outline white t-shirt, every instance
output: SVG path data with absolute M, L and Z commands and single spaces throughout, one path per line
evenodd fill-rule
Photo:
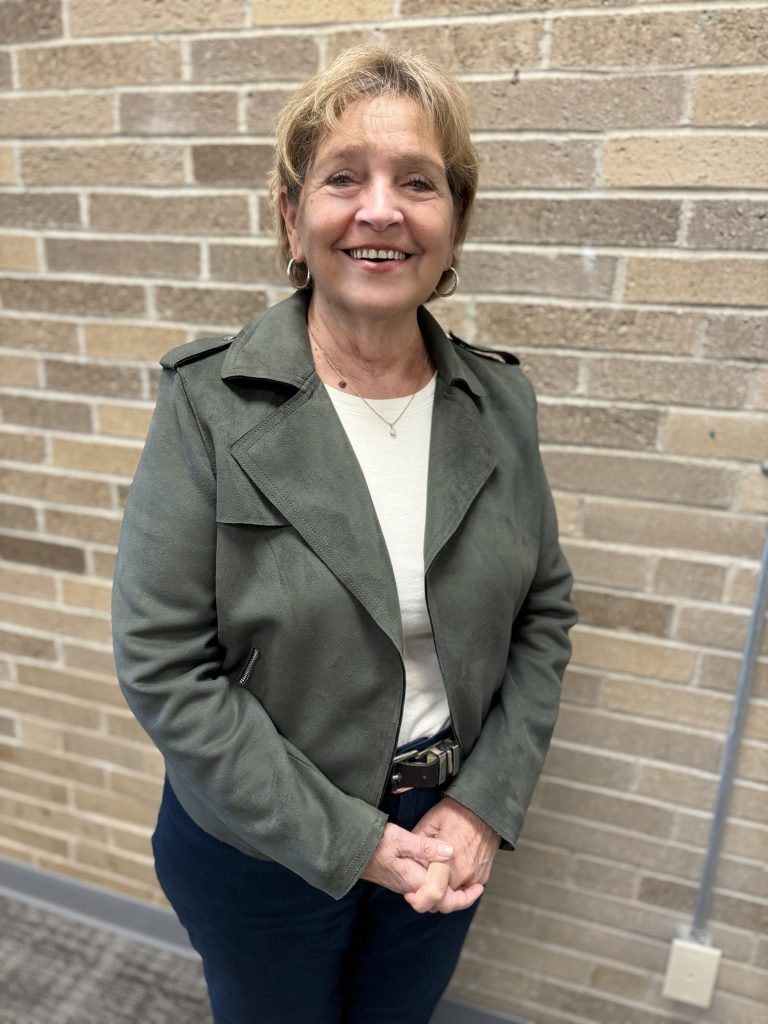
M 357 395 L 325 385 L 349 439 L 364 475 L 388 550 L 398 592 L 403 631 L 406 694 L 398 746 L 431 736 L 448 726 L 450 717 L 445 689 L 437 658 L 432 629 L 426 604 L 424 576 L 424 539 L 426 515 L 427 481 L 435 376 L 417 394 L 396 426 L 396 436 L 391 438 L 389 428 Z M 391 399 L 368 399 L 369 404 L 391 423 L 408 401 L 407 396 Z

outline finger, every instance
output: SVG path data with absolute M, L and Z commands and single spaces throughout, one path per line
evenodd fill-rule
M 435 910 L 442 913 L 452 913 L 458 911 L 467 909 L 477 902 L 484 891 L 484 886 L 478 883 L 475 883 L 463 889 L 453 889 L 449 887 L 440 903 L 435 906 Z
M 434 862 L 428 867 L 423 884 L 414 892 L 404 894 L 405 898 L 414 910 L 420 913 L 426 912 L 439 905 L 445 897 L 448 888 L 450 873 L 450 865 L 442 863 Z

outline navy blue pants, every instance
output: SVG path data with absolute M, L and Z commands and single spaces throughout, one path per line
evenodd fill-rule
M 335 900 L 281 865 L 252 858 L 205 832 L 186 814 L 166 779 L 157 825 L 152 840 L 159 883 L 202 959 L 215 1024 L 426 1024 L 449 981 L 477 905 L 451 914 L 417 913 L 398 895 L 372 882 L 358 881 L 344 898 Z M 392 822 L 410 830 L 440 797 L 440 789 L 420 789 L 386 797 L 383 807 Z

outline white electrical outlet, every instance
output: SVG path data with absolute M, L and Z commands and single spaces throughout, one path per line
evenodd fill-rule
M 663 996 L 698 1007 L 707 1008 L 711 1004 L 721 956 L 721 950 L 704 944 L 678 938 L 673 940 L 662 992 Z

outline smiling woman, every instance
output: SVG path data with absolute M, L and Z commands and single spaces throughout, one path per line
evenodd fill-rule
M 216 1024 L 426 1024 L 451 974 L 497 852 L 514 847 L 552 733 L 575 614 L 570 601 L 570 574 L 558 543 L 555 512 L 538 453 L 533 393 L 512 356 L 493 356 L 448 337 L 423 306 L 434 295 L 455 291 L 457 249 L 465 235 L 478 177 L 463 93 L 446 72 L 421 56 L 360 48 L 345 54 L 295 94 L 279 118 L 272 188 L 283 260 L 296 293 L 232 337 L 186 344 L 166 354 L 155 416 L 126 506 L 113 591 L 114 656 L 128 704 L 166 758 L 166 784 L 153 841 L 158 879 L 202 959 Z

